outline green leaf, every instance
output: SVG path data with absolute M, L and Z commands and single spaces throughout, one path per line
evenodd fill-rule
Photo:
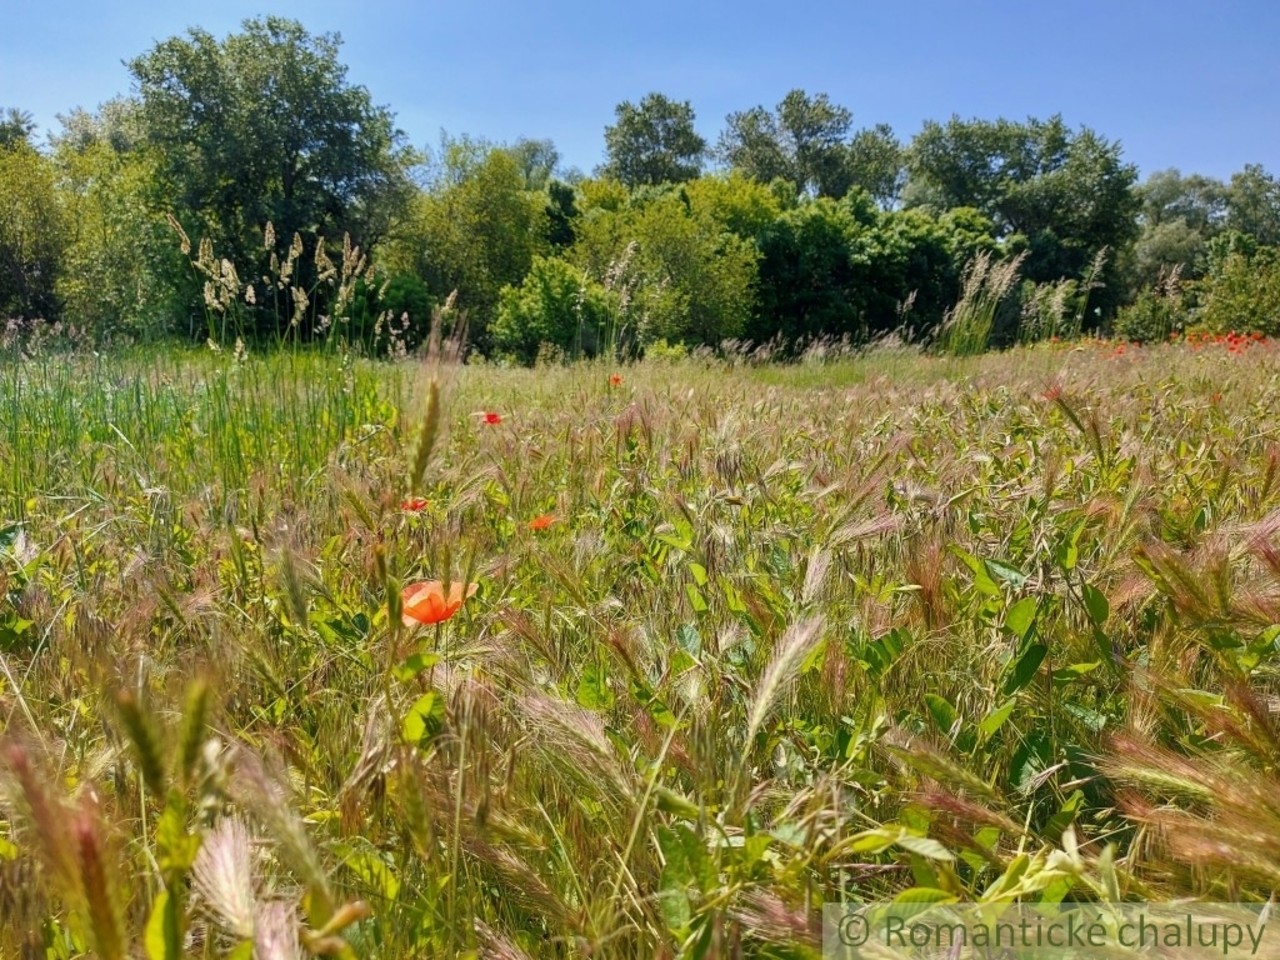
M 1002 561 L 993 559 L 985 559 L 984 565 L 994 577 L 997 577 L 1009 583 L 1016 588 L 1023 587 L 1027 579 L 1026 575 L 1015 567 Z
M 1034 624 L 1037 610 L 1037 600 L 1032 597 L 1026 597 L 1019 600 L 1008 608 L 1005 618 L 1005 627 L 1022 641 L 1027 639 Z
M 440 655 L 433 653 L 417 653 L 408 657 L 394 668 L 393 675 L 397 681 L 408 682 L 426 670 L 442 661 Z
M 957 556 L 970 568 L 974 575 L 974 588 L 986 596 L 1000 596 L 1001 592 L 1000 588 L 991 575 L 991 571 L 988 564 L 958 547 L 953 545 L 949 548 Z
M 145 948 L 148 960 L 180 960 L 182 953 L 183 932 L 181 911 L 179 901 L 171 897 L 167 890 L 161 890 L 154 900 L 145 930 Z
M 695 584 L 691 583 L 685 583 L 685 590 L 691 605 L 695 613 L 705 613 L 709 608 L 707 603 Z
M 992 709 L 979 724 L 978 728 L 983 740 L 988 739 L 996 733 L 1008 719 L 1016 705 L 1016 701 L 1011 699 L 1000 706 Z
M 442 729 L 445 716 L 445 702 L 434 690 L 419 698 L 409 710 L 402 723 L 402 738 L 408 745 L 421 745 L 424 740 L 435 736 Z
M 1105 624 L 1109 616 L 1109 602 L 1104 594 L 1089 584 L 1084 584 L 1082 590 L 1087 613 L 1093 624 L 1100 627 Z
M 940 889 L 916 886 L 905 890 L 894 898 L 893 902 L 900 904 L 949 903 L 957 902 L 957 896 Z
M 952 861 L 956 858 L 945 846 L 938 841 L 931 838 L 915 836 L 904 832 L 896 840 L 897 845 L 911 852 L 928 859 L 942 861 Z
M 577 686 L 575 698 L 579 705 L 590 710 L 606 710 L 613 706 L 614 696 L 608 685 L 606 671 L 598 664 L 590 664 L 585 668 Z
M 927 693 L 924 697 L 924 701 L 936 728 L 945 735 L 949 735 L 955 724 L 958 714 L 954 707 L 943 698 L 935 694 Z
M 1002 691 L 1004 695 L 1009 696 L 1026 686 L 1034 678 L 1049 649 L 1044 644 L 1032 643 L 1016 661 L 1010 674 L 1005 683 Z

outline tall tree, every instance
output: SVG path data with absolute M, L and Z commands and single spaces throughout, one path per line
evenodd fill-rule
M 560 162 L 560 155 L 552 140 L 548 139 L 537 140 L 522 138 L 507 149 L 524 177 L 526 189 L 539 190 L 546 188 L 555 174 Z
M 1108 141 L 1087 127 L 1072 132 L 1059 116 L 1020 123 L 1004 119 L 963 121 L 955 115 L 945 124 L 928 121 L 908 149 L 909 180 L 906 203 L 942 210 L 971 206 L 991 217 L 998 237 L 1016 239 L 1029 252 L 1022 275 L 1037 281 L 1084 276 L 1098 251 L 1108 247 L 1113 255 L 1134 238 L 1139 201 L 1134 189 L 1137 169 L 1122 160 L 1120 144 Z
M 1139 232 L 1131 252 L 1125 258 L 1131 286 L 1135 291 L 1150 287 L 1175 269 L 1184 281 L 1202 275 L 1205 264 L 1206 242 L 1224 228 L 1228 210 L 1228 188 L 1219 180 L 1198 175 L 1183 176 L 1176 168 L 1152 173 L 1136 191 L 1139 202 Z
M 772 113 L 762 106 L 729 115 L 717 145 L 716 156 L 733 169 L 761 182 L 781 178 L 792 182 L 799 191 L 818 196 L 839 197 L 846 193 L 852 184 L 848 148 L 845 140 L 852 122 L 852 114 L 848 109 L 833 103 L 825 92 L 811 97 L 804 90 L 796 89 L 789 92 Z
M 272 17 L 244 21 L 241 31 L 220 42 L 203 29 L 163 41 L 129 63 L 141 104 L 141 124 L 147 143 L 158 149 L 164 189 L 189 229 L 213 237 L 218 255 L 249 264 L 267 222 L 272 222 L 282 251 L 295 234 L 339 241 L 345 232 L 366 249 L 384 234 L 393 215 L 412 192 L 406 169 L 413 158 L 387 109 L 374 105 L 366 88 L 349 84 L 338 56 L 341 39 L 335 34 L 312 36 L 296 21 Z
M 888 125 L 878 124 L 872 128 L 865 128 L 855 133 L 845 149 L 849 184 L 865 190 L 884 209 L 892 209 L 900 198 L 905 181 L 905 153 L 902 145 Z
M 629 187 L 683 182 L 699 177 L 708 144 L 694 129 L 695 114 L 689 101 L 675 102 L 658 93 L 649 93 L 636 106 L 628 101 L 616 106 L 616 123 L 605 130 L 607 162 L 599 173 L 618 180 Z
M 0 149 L 0 318 L 57 319 L 60 305 L 55 290 L 56 278 L 61 267 L 66 243 L 65 219 L 56 188 L 56 172 L 51 161 L 36 151 L 23 136 Z
M 15 107 L 8 107 L 0 115 L 0 148 L 10 147 L 20 144 L 29 144 L 36 128 L 33 116 L 28 112 Z
M 1227 202 L 1227 223 L 1230 228 L 1252 236 L 1260 243 L 1273 246 L 1280 246 L 1280 183 L 1259 164 L 1249 164 L 1231 178 Z

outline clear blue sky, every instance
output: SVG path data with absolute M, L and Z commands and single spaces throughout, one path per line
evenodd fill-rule
M 418 146 L 436 144 L 441 130 L 510 141 L 522 136 L 554 139 L 566 163 L 590 172 L 602 159 L 604 130 L 617 103 L 655 91 L 694 103 L 700 131 L 713 143 L 728 112 L 762 104 L 772 108 L 791 87 L 825 93 L 853 111 L 855 127 L 887 121 L 905 141 L 928 119 L 1063 116 L 1072 127 L 1084 124 L 1120 142 L 1144 175 L 1170 166 L 1224 178 L 1251 161 L 1280 174 L 1280 3 L 1275 0 L 1113 0 L 958 2 L 939 0 L 782 0 L 705 3 L 654 0 L 641 4 L 562 0 L 538 4 L 493 0 L 313 0 L 266 5 L 238 0 L 205 3 L 8 0 L 0 31 L 0 104 L 33 112 L 43 132 L 56 128 L 55 114 L 130 91 L 130 77 L 122 62 L 195 24 L 223 37 L 247 17 L 274 14 L 299 19 L 312 33 L 339 32 L 350 82 L 366 86 Z

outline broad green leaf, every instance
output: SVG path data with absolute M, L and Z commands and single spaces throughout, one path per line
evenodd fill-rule
M 433 737 L 442 729 L 445 716 L 445 704 L 443 699 L 436 691 L 431 691 L 419 698 L 409 710 L 402 723 L 402 737 L 405 743 L 412 745 L 419 745 L 426 739 Z
M 1035 676 L 1048 651 L 1045 645 L 1037 643 L 1033 643 L 1024 651 L 1014 664 L 1004 685 L 1003 690 L 1004 695 L 1009 696 L 1025 687 Z
M 942 697 L 928 692 L 924 697 L 924 701 L 936 728 L 945 735 L 949 735 L 956 721 L 958 714 L 954 707 Z
M 1090 619 L 1099 628 L 1105 624 L 1109 616 L 1109 604 L 1105 595 L 1091 585 L 1084 584 L 1082 590 L 1086 609 Z
M 145 929 L 145 947 L 148 960 L 178 960 L 182 957 L 183 935 L 181 910 L 179 902 L 171 897 L 167 890 L 161 890 L 153 901 L 151 910 Z
M 1037 610 L 1037 600 L 1032 597 L 1024 597 L 1009 607 L 1005 617 L 1005 627 L 1021 640 L 1025 640 L 1034 624 Z
M 401 682 L 407 682 L 441 661 L 441 657 L 434 653 L 417 653 L 408 657 L 394 668 L 393 673 L 394 678 Z
M 996 733 L 1008 719 L 1016 705 L 1016 700 L 1007 700 L 1003 705 L 992 709 L 978 725 L 979 732 L 984 740 L 988 739 Z

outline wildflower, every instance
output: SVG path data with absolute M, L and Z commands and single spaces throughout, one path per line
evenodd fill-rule
M 408 512 L 420 512 L 428 506 L 428 501 L 426 498 L 416 497 L 405 500 L 401 504 L 401 509 Z
M 609 381 L 610 385 L 615 387 L 620 386 L 623 382 L 623 377 L 619 374 L 616 373 L 610 376 Z
M 529 529 L 536 531 L 545 530 L 558 520 L 556 517 L 550 514 L 544 514 L 535 518 L 529 522 Z
M 463 601 L 477 590 L 478 584 L 472 583 L 466 586 L 459 582 L 452 583 L 446 599 L 442 582 L 433 580 L 408 584 L 402 592 L 402 621 L 407 626 L 418 624 L 434 624 L 442 622 L 453 616 L 462 605 Z
M 490 425 L 500 424 L 502 421 L 501 415 L 495 412 L 489 411 L 483 414 L 483 422 Z

